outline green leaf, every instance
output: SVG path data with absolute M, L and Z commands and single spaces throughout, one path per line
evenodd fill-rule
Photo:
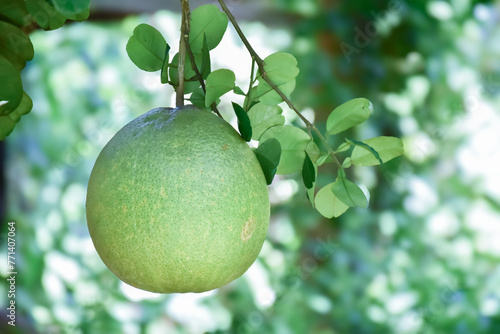
M 170 47 L 167 43 L 166 47 L 165 54 L 161 71 L 161 83 L 164 84 L 168 83 L 169 63 L 169 55 Z
M 19 121 L 22 116 L 30 112 L 33 106 L 31 98 L 23 91 L 23 96 L 21 101 L 17 108 L 12 112 L 8 115 L 0 116 L 0 141 L 2 140 L 12 132 L 15 126 Z
M 213 49 L 219 44 L 223 37 L 228 25 L 228 19 L 225 13 L 221 12 L 217 6 L 213 5 L 202 5 L 191 12 L 191 28 L 189 38 L 189 43 L 193 53 L 199 53 L 202 51 L 204 39 L 204 34 L 206 37 L 207 43 L 209 50 Z
M 257 86 L 252 86 L 254 87 L 250 88 L 248 95 L 245 98 L 244 102 L 244 106 L 247 108 L 251 108 L 259 102 L 259 98 L 257 95 Z
M 261 81 L 257 87 L 255 95 L 256 96 L 252 96 L 252 99 L 255 98 L 261 102 L 268 105 L 276 105 L 284 101 L 279 94 L 265 81 Z M 296 80 L 292 80 L 288 82 L 277 86 L 282 91 L 285 96 L 289 97 L 294 90 L 296 85 Z
M 311 188 L 307 188 L 306 186 L 306 193 L 308 198 L 310 202 L 312 207 L 315 208 L 315 193 L 316 181 L 314 181 Z M 315 180 L 317 179 L 317 166 L 314 164 L 313 164 Z
M 201 87 L 201 86 L 200 82 L 196 80 L 191 80 L 193 81 L 185 81 L 184 89 L 184 93 L 187 94 L 194 92 L 197 89 Z M 219 98 L 216 103 L 218 104 L 220 102 Z
M 0 21 L 0 54 L 13 64 L 17 69 L 21 70 L 25 67 L 26 61 L 33 59 L 34 53 L 33 46 L 28 36 L 20 29 L 14 25 L 6 22 Z
M 205 106 L 209 106 L 219 98 L 226 93 L 232 90 L 235 86 L 235 74 L 231 70 L 225 69 L 220 69 L 210 73 L 207 78 L 206 83 L 206 93 Z
M 0 2 L 0 19 L 8 22 L 20 27 L 26 26 L 32 22 L 33 20 L 27 19 L 29 14 L 24 0 L 12 0 L 8 1 L 4 1 Z
M 190 100 L 192 104 L 200 108 L 200 109 L 204 109 L 210 111 L 212 111 L 211 105 L 210 107 L 206 107 L 205 104 L 205 94 L 202 88 L 198 87 L 199 88 L 194 89 L 192 94 L 191 95 L 189 100 Z M 220 103 L 220 99 L 218 99 L 215 103 L 216 103 L 216 105 Z
M 312 188 L 316 179 L 315 167 L 309 156 L 306 151 L 302 171 L 302 177 L 305 185 L 307 189 L 308 189 Z
M 202 62 L 201 69 L 200 73 L 201 73 L 203 79 L 206 80 L 211 71 L 211 66 L 210 51 L 207 42 L 206 35 L 204 35 L 203 45 L 202 52 Z
M 260 143 L 258 148 L 254 152 L 260 164 L 266 179 L 267 185 L 271 184 L 273 179 L 275 175 L 280 161 L 281 151 L 281 147 L 279 141 L 273 138 L 272 138 Z
M 269 128 L 277 125 L 281 125 L 285 123 L 285 118 L 282 114 L 283 110 L 278 106 L 271 106 L 261 103 L 257 103 L 248 111 L 248 115 L 251 123 L 253 132 L 252 139 L 259 140 L 263 133 Z
M 343 143 L 339 145 L 339 147 L 334 151 L 337 153 L 343 152 L 348 150 L 351 146 L 349 143 L 343 142 Z
M 373 111 L 372 105 L 370 101 L 364 98 L 356 98 L 345 103 L 334 109 L 327 119 L 327 132 L 333 135 L 365 122 L 370 116 Z
M 86 20 L 89 16 L 89 10 L 90 0 L 51 0 L 52 4 L 58 11 L 62 15 L 69 19 L 77 21 L 81 21 Z
M 333 162 L 333 160 L 330 155 L 329 153 L 324 153 L 323 155 L 319 156 L 317 160 L 316 159 L 316 164 L 319 166 L 323 165 L 324 163 Z
M 8 115 L 0 116 L 0 141 L 4 140 L 13 130 L 14 129 L 17 122 L 11 119 L 10 114 Z
M 278 52 L 268 56 L 264 60 L 264 71 L 266 72 L 267 76 L 274 84 L 279 85 L 286 83 L 295 79 L 299 73 L 299 69 L 297 66 L 298 63 L 294 56 L 288 53 L 282 52 Z M 263 80 L 260 75 L 258 78 L 259 81 Z
M 345 204 L 350 207 L 359 207 L 366 208 L 367 204 L 367 200 L 363 192 L 357 185 L 343 177 L 338 177 L 336 182 L 334 182 L 331 188 L 334 195 L 341 201 Z
M 404 150 L 402 141 L 398 138 L 395 137 L 381 136 L 362 141 L 365 144 L 370 147 L 378 153 L 380 159 L 384 163 L 403 154 Z M 356 146 L 353 151 L 351 157 L 353 165 L 364 166 L 379 165 L 380 163 L 379 159 L 374 155 L 372 151 L 362 146 Z
M 299 72 L 297 65 L 297 60 L 290 54 L 282 52 L 278 52 L 273 54 L 272 54 L 264 59 L 264 70 L 269 80 L 273 83 L 283 92 L 285 96 L 289 97 L 295 88 L 296 83 L 295 79 Z M 270 85 L 265 81 L 260 74 L 257 78 L 259 82 L 257 89 L 256 96 L 251 98 L 258 98 L 263 103 L 270 105 L 275 105 L 281 103 L 283 100 L 278 93 L 274 91 Z
M 248 142 L 252 139 L 252 129 L 251 122 L 248 115 L 244 109 L 239 105 L 233 102 L 232 104 L 236 115 L 238 119 L 238 128 L 243 139 Z
M 351 167 L 352 163 L 352 159 L 350 157 L 346 157 L 342 164 L 343 169 L 344 168 L 348 168 Z
M 245 96 L 246 96 L 246 95 L 240 87 L 236 86 L 235 87 L 233 90 L 234 93 L 238 95 Z
M 277 170 L 277 174 L 285 175 L 300 171 L 302 169 L 305 156 L 305 151 L 311 139 L 307 133 L 301 129 L 290 125 L 280 125 L 269 128 L 261 137 L 259 141 L 265 141 L 271 138 L 274 138 L 278 140 L 281 146 L 282 155 Z
M 320 150 L 317 144 L 312 140 L 311 140 L 308 145 L 306 149 L 306 151 L 309 155 L 310 158 L 312 162 L 316 164 L 316 162 L 320 156 Z
M 195 89 L 193 93 L 191 95 L 189 100 L 190 100 L 192 104 L 202 109 L 207 109 L 205 106 L 205 93 L 204 93 L 202 88 L 200 87 L 196 89 Z
M 21 78 L 20 70 L 18 69 L 4 57 L 0 55 L 0 71 L 2 78 L 0 81 L 0 115 L 6 115 L 14 111 L 19 105 L 23 97 L 23 88 Z
M 381 165 L 383 162 L 378 153 L 374 148 L 367 144 L 361 141 L 358 141 L 346 138 L 347 143 L 368 150 L 377 160 Z
M 336 197 L 332 191 L 332 187 L 334 183 L 330 183 L 319 190 L 315 198 L 315 206 L 319 213 L 325 217 L 328 218 L 338 217 L 347 211 L 349 207 Z
M 154 72 L 163 68 L 165 58 L 168 53 L 167 49 L 169 48 L 161 33 L 153 27 L 147 24 L 140 24 L 134 29 L 133 34 L 129 39 L 126 48 L 129 57 L 136 66 L 145 71 Z
M 33 107 L 33 103 L 31 99 L 26 92 L 23 91 L 23 96 L 21 102 L 15 110 L 10 114 L 9 115 L 14 122 L 19 122 L 21 116 L 28 114 L 32 109 Z
M 63 26 L 66 20 L 66 17 L 60 13 L 46 0 L 26 0 L 26 6 L 28 10 L 39 26 L 46 30 L 53 30 Z

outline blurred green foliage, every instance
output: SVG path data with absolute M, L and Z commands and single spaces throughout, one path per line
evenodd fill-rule
M 140 73 L 126 56 L 125 45 L 135 25 L 145 21 L 157 27 L 171 42 L 176 40 L 179 17 L 168 13 L 128 18 L 118 23 L 85 23 L 68 26 L 54 32 L 35 32 L 31 37 L 38 53 L 24 72 L 25 89 L 34 101 L 34 110 L 7 140 L 8 218 L 17 222 L 18 264 L 17 303 L 20 332 L 61 333 L 411 333 L 500 333 L 500 205 L 499 178 L 495 159 L 500 153 L 499 140 L 500 32 L 498 3 L 461 0 L 419 2 L 311 1 L 274 0 L 272 4 L 299 19 L 288 29 L 292 37 L 288 52 L 295 54 L 301 70 L 293 99 L 301 108 L 313 107 L 307 113 L 324 132 L 329 111 L 349 99 L 364 95 L 374 103 L 374 116 L 350 138 L 368 138 L 381 135 L 399 136 L 405 141 L 405 156 L 380 167 L 355 168 L 352 178 L 371 192 L 369 209 L 353 209 L 339 219 L 326 220 L 311 208 L 299 175 L 278 179 L 271 185 L 272 217 L 268 238 L 257 262 L 243 277 L 216 291 L 199 295 L 157 295 L 141 293 L 120 283 L 101 262 L 91 244 L 85 222 L 85 193 L 90 170 L 101 147 L 125 122 L 154 107 L 172 105 L 172 92 L 158 85 L 158 76 Z M 317 182 L 318 188 L 334 181 L 335 174 L 320 167 Z M 272 50 L 273 31 L 251 37 L 263 39 Z M 0 285 L 1 306 L 7 303 L 6 285 Z M 249 34 L 264 28 L 249 24 L 242 26 Z M 11 330 L 2 319 L 1 332 Z

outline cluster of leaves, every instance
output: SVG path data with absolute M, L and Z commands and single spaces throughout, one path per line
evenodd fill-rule
M 347 139 L 335 150 L 330 147 L 326 138 L 331 135 L 336 135 L 366 121 L 373 112 L 372 105 L 367 99 L 359 98 L 346 102 L 332 111 L 328 118 L 325 137 L 311 124 L 307 124 L 308 132 L 296 126 L 285 124 L 282 106 L 283 96 L 289 97 L 295 88 L 296 78 L 299 73 L 298 63 L 293 55 L 282 52 L 271 54 L 263 60 L 263 73 L 252 63 L 252 74 L 247 94 L 235 82 L 235 75 L 231 70 L 225 69 L 211 70 L 210 59 L 210 51 L 220 43 L 228 26 L 228 16 L 213 5 L 205 5 L 199 7 L 192 12 L 190 24 L 189 45 L 190 61 L 186 60 L 185 73 L 185 94 L 191 94 L 189 100 L 198 107 L 208 109 L 215 109 L 223 95 L 231 91 L 246 97 L 242 106 L 233 102 L 233 108 L 238 120 L 238 128 L 243 139 L 247 141 L 253 140 L 260 142 L 255 151 L 269 185 L 276 174 L 283 175 L 301 172 L 308 196 L 313 206 L 326 218 L 338 217 L 350 207 L 366 207 L 368 202 L 364 192 L 355 184 L 347 179 L 345 170 L 353 165 L 362 166 L 379 165 L 403 154 L 403 146 L 400 139 L 393 137 L 377 137 L 362 141 Z M 171 84 L 175 89 L 179 86 L 178 73 L 178 53 L 170 61 L 169 56 L 170 47 L 158 30 L 146 24 L 141 24 L 135 28 L 127 44 L 127 52 L 131 60 L 140 68 L 146 71 L 161 71 L 161 82 Z M 336 163 L 338 168 L 338 176 L 335 182 L 325 186 L 315 194 L 317 171 L 318 167 L 327 163 Z M 347 151 L 352 148 L 352 153 L 340 163 L 336 154 Z M 314 132 L 320 140 L 320 145 L 316 144 Z M 269 81 L 273 83 L 275 87 L 270 86 Z
M 345 170 L 353 165 L 358 166 L 368 166 L 379 165 L 403 154 L 403 146 L 400 138 L 383 136 L 360 141 L 347 138 L 333 152 L 328 146 L 326 152 L 320 152 L 317 159 L 312 161 L 312 168 L 317 174 L 317 167 L 332 160 L 338 163 L 339 167 L 336 181 L 321 188 L 313 201 L 315 183 L 305 183 L 311 202 L 322 215 L 329 218 L 341 216 L 349 207 L 366 207 L 368 202 L 364 192 L 355 184 L 347 179 Z M 338 134 L 363 123 L 369 118 L 373 111 L 371 102 L 364 98 L 355 98 L 334 109 L 330 114 L 327 120 L 327 136 Z M 338 162 L 336 154 L 348 151 L 352 148 L 351 155 L 345 158 L 342 163 Z M 309 156 L 306 156 L 306 163 L 311 164 L 308 160 Z M 304 181 L 308 176 L 303 172 Z
M 0 141 L 10 134 L 22 116 L 30 112 L 33 106 L 32 101 L 23 89 L 21 77 L 21 71 L 26 67 L 26 62 L 32 60 L 34 56 L 34 49 L 30 39 L 26 32 L 32 30 L 38 26 L 46 30 L 56 29 L 64 25 L 67 19 L 79 21 L 86 20 L 89 15 L 89 0 L 76 0 L 72 1 L 62 0 L 10 0 L 0 2 L 0 71 L 1 75 L 0 86 Z

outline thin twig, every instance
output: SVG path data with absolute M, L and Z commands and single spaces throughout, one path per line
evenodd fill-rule
M 313 123 L 312 123 L 303 116 L 298 109 L 291 101 L 281 90 L 278 86 L 273 83 L 268 77 L 264 67 L 264 62 L 255 51 L 247 39 L 236 21 L 236 20 L 226 5 L 223 0 L 218 0 L 219 3 L 222 9 L 226 14 L 234 27 L 238 35 L 250 54 L 252 58 L 257 64 L 259 69 L 260 75 L 264 81 L 266 81 L 270 86 L 283 100 L 298 116 L 305 124 L 307 128 L 312 129 L 318 136 L 323 143 L 334 160 L 339 167 L 342 166 L 335 155 L 335 153 L 321 133 Z
M 201 87 L 204 93 L 206 93 L 206 87 L 203 79 L 201 74 L 198 69 L 195 61 L 194 54 L 193 54 L 190 46 L 188 43 L 188 41 L 186 41 L 187 45 L 187 52 L 190 59 L 192 69 L 193 69 L 195 73 L 197 78 L 201 85 Z
M 200 82 L 203 91 L 206 95 L 206 88 L 205 83 L 201 74 L 199 71 L 195 61 L 194 55 L 190 46 L 189 41 L 189 31 L 185 37 L 186 41 L 185 40 L 187 52 L 190 59 L 192 69 L 193 69 L 199 82 Z M 214 101 L 211 106 L 212 110 L 220 117 L 223 118 L 219 111 L 218 110 L 216 103 Z
M 181 0 L 182 13 L 181 30 L 181 34 L 179 44 L 178 69 L 178 79 L 179 83 L 176 92 L 176 106 L 180 107 L 184 106 L 184 93 L 185 69 L 186 47 L 186 42 L 185 37 L 189 35 L 188 31 L 190 17 L 189 0 Z
M 212 110 L 221 118 L 223 119 L 223 118 L 219 111 L 218 110 L 217 106 L 215 102 L 214 101 L 211 105 Z

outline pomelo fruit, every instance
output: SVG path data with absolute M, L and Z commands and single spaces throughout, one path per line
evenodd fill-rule
M 257 258 L 265 239 L 269 224 L 270 206 L 266 181 L 258 161 L 251 149 L 228 123 L 211 113 L 192 106 L 179 108 L 159 108 L 151 110 L 127 124 L 106 144 L 96 161 L 89 179 L 86 207 L 89 232 L 98 254 L 109 269 L 124 282 L 141 289 L 159 293 L 200 292 L 220 287 L 241 276 Z

